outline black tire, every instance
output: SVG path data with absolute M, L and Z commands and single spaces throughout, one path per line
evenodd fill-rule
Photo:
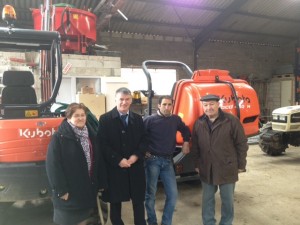
M 278 156 L 282 155 L 285 151 L 285 148 L 279 149 L 274 149 L 269 147 L 267 152 L 266 153 L 271 156 Z
M 281 142 L 277 142 L 277 144 L 275 145 L 271 142 L 265 141 L 263 137 L 265 134 L 270 133 L 275 136 L 278 134 L 272 134 L 272 128 L 271 123 L 266 123 L 260 130 L 259 139 L 259 143 L 258 143 L 262 151 L 267 154 L 271 156 L 277 156 L 282 155 L 287 147 L 287 145 Z M 277 148 L 275 148 L 271 146 L 275 146 Z M 280 139 L 282 140 L 279 136 L 278 139 Z

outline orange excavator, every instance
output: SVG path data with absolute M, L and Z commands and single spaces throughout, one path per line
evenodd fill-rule
M 45 159 L 47 146 L 53 133 L 57 128 L 63 118 L 60 113 L 55 113 L 52 106 L 58 93 L 62 77 L 62 62 L 60 36 L 58 32 L 42 31 L 14 28 L 12 24 L 16 17 L 14 9 L 8 5 L 4 7 L 2 17 L 8 22 L 8 27 L 0 27 L 0 52 L 2 52 L 3 60 L 7 60 L 9 66 L 1 66 L 1 92 L 0 115 L 0 202 L 11 202 L 19 200 L 30 200 L 48 196 L 49 192 L 48 182 L 45 169 Z M 15 58 L 19 58 L 25 61 L 29 59 L 38 63 L 31 63 L 30 66 L 15 64 L 10 60 Z

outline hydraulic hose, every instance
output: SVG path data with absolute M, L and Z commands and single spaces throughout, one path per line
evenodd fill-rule
M 231 89 L 232 93 L 234 97 L 236 108 L 237 112 L 237 116 L 240 120 L 240 109 L 238 99 L 235 88 L 234 87 L 232 83 L 227 81 L 223 81 L 219 79 L 219 76 L 216 76 L 215 79 L 216 83 L 223 83 L 228 84 Z

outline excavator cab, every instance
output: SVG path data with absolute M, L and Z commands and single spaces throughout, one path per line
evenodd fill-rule
M 48 196 L 49 190 L 45 167 L 45 160 L 48 144 L 53 134 L 63 119 L 62 115 L 51 111 L 51 106 L 55 103 L 55 99 L 58 93 L 62 77 L 62 67 L 61 44 L 59 32 L 41 31 L 16 28 L 12 23 L 16 18 L 14 11 L 9 6 L 5 6 L 6 10 L 2 15 L 7 20 L 8 27 L 0 27 L 0 54 L 2 59 L 0 63 L 0 92 L 1 96 L 0 107 L 0 202 L 11 202 L 19 200 L 30 200 Z M 13 19 L 9 18 L 13 15 Z
M 56 32 L 27 30 L 10 27 L 0 27 L 0 52 L 2 52 L 3 58 L 5 65 L 0 65 L 1 91 L 0 117 L 3 119 L 34 118 L 44 116 L 51 105 L 54 102 L 58 92 L 62 77 L 62 67 L 60 47 L 60 35 Z

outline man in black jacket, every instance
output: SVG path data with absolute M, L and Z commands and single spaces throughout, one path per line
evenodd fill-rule
M 146 174 L 146 208 L 148 217 L 147 221 L 149 225 L 157 225 L 157 219 L 155 211 L 155 197 L 157 189 L 157 184 L 159 177 L 164 185 L 164 187 L 166 198 L 162 219 L 162 225 L 171 225 L 173 214 L 175 209 L 178 192 L 175 174 L 173 166 L 173 154 L 176 148 L 176 134 L 178 130 L 181 134 L 184 142 L 182 148 L 182 153 L 185 154 L 189 153 L 189 141 L 191 135 L 189 129 L 178 115 L 172 114 L 173 104 L 171 96 L 161 96 L 159 99 L 158 109 L 157 113 L 145 118 L 144 122 L 149 144 L 146 154 L 145 168 Z
M 122 202 L 132 200 L 134 215 L 134 225 L 146 225 L 144 208 L 145 188 L 145 175 L 143 165 L 143 157 L 146 147 L 144 126 L 143 121 L 141 116 L 129 110 L 132 100 L 132 96 L 129 89 L 122 87 L 117 90 L 115 95 L 116 107 L 111 110 L 100 117 L 99 122 L 98 137 L 108 173 L 108 189 L 103 194 L 103 200 L 110 202 L 111 212 L 110 217 L 113 225 L 123 225 L 124 223 L 121 218 L 121 210 Z

